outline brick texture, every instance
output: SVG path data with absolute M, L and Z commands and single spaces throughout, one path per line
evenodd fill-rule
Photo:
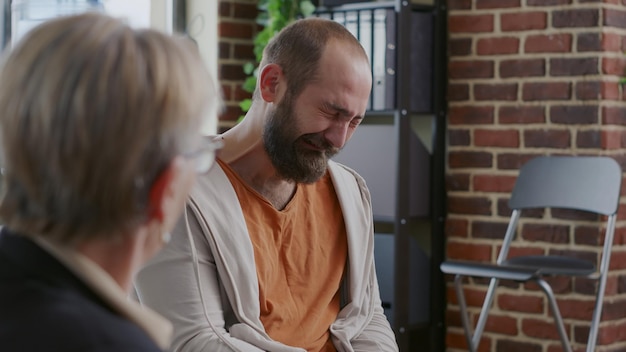
M 540 34 L 528 36 L 524 46 L 524 51 L 527 53 L 567 53 L 572 51 L 572 35 L 570 34 L 556 33 L 558 34 Z
M 502 31 L 506 32 L 530 30 L 541 30 L 547 28 L 547 12 L 523 12 L 521 13 L 503 13 L 500 17 Z
M 520 6 L 521 0 L 476 0 L 476 8 L 479 9 L 505 8 L 515 8 Z
M 246 78 L 243 68 L 244 64 L 255 61 L 253 50 L 253 38 L 259 30 L 256 19 L 258 13 L 256 0 L 219 0 L 218 16 L 219 50 L 218 73 L 225 103 L 225 107 L 220 118 L 220 126 L 222 130 L 233 126 L 242 114 L 239 104 L 242 100 L 251 97 L 251 94 L 243 90 L 242 86 Z
M 623 151 L 626 146 L 626 91 L 617 81 L 626 74 L 626 0 L 449 0 L 448 133 L 446 180 L 447 191 L 446 254 L 448 258 L 495 262 L 510 213 L 507 201 L 520 167 L 531 158 L 541 155 L 605 155 L 613 157 L 625 168 L 626 160 Z M 492 352 L 554 352 L 562 350 L 547 301 L 537 285 L 501 282 L 478 350 Z M 597 217 L 574 211 L 524 211 L 519 236 L 521 242 L 510 249 L 509 255 L 569 254 L 595 261 L 599 256 L 604 232 Z M 626 223 L 618 221 L 597 351 L 622 351 L 626 349 L 626 233 Z M 551 282 L 566 322 L 566 329 L 575 351 L 583 351 L 586 344 L 596 285 L 595 280 L 585 279 L 552 278 Z M 451 277 L 448 277 L 446 351 L 467 351 Z M 488 280 L 466 279 L 464 286 L 471 312 L 470 321 L 476 322 Z M 583 245 L 583 250 L 573 249 L 574 244 Z
M 501 78 L 522 77 L 540 77 L 546 75 L 546 63 L 544 59 L 512 59 L 508 60 L 502 60 L 499 64 L 499 73 Z
M 492 15 L 469 15 L 457 15 L 459 16 L 451 15 L 449 18 L 449 31 L 452 33 L 458 32 L 463 33 L 469 33 L 492 32 L 494 28 L 494 19 Z

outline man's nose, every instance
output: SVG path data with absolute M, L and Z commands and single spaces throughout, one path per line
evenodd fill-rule
M 334 147 L 339 149 L 343 148 L 343 147 L 346 142 L 348 138 L 349 126 L 349 122 L 340 121 L 336 121 L 326 130 L 324 134 L 324 138 Z

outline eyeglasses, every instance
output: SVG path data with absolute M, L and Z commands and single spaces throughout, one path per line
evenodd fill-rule
M 186 158 L 195 161 L 195 171 L 199 174 L 203 174 L 209 171 L 214 164 L 218 150 L 223 147 L 223 141 L 220 139 L 205 139 L 201 147 L 194 151 L 181 154 Z

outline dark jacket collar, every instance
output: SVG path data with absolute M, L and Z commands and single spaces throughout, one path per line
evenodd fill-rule
M 33 241 L 26 235 L 19 234 L 3 226 L 0 230 L 0 280 L 4 281 L 13 279 L 18 280 L 32 279 L 56 287 L 64 287 L 79 292 L 90 300 L 110 310 L 107 304 L 67 268 L 49 253 Z

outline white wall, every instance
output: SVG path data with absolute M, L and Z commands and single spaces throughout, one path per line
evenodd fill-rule
M 201 54 L 211 74 L 217 78 L 218 44 L 218 0 L 186 0 L 188 27 L 187 32 L 198 43 Z M 169 33 L 173 32 L 173 0 L 104 0 L 106 12 L 115 15 L 126 18 L 131 25 L 138 27 L 148 26 Z
M 123 18 L 132 26 L 137 28 L 146 27 L 151 27 L 152 20 L 150 15 L 151 7 L 151 0 L 135 0 L 131 1 L 125 0 L 103 0 L 102 2 L 104 6 L 105 12 L 113 16 Z
M 201 54 L 209 70 L 213 77 L 217 78 L 218 46 L 218 0 L 187 0 L 187 9 L 188 31 L 189 35 L 198 43 Z
M 197 42 L 202 58 L 217 85 L 218 57 L 218 0 L 186 0 L 188 27 L 187 32 Z M 102 0 L 105 12 L 113 16 L 123 18 L 132 26 L 136 28 L 145 28 L 149 27 L 169 33 L 173 33 L 173 10 L 174 0 Z M 87 10 L 90 6 L 85 2 L 80 1 L 73 6 L 67 6 L 63 3 L 58 3 L 51 0 L 30 0 L 21 6 L 15 6 L 12 12 L 13 22 L 13 41 L 17 40 L 28 30 L 47 19 L 58 16 Z M 4 4 L 5 0 L 0 0 L 0 4 Z
M 187 33 L 197 42 L 202 58 L 215 81 L 215 84 L 219 86 L 217 80 L 218 62 L 218 0 L 186 0 Z M 106 11 L 114 15 L 126 16 L 131 24 L 135 26 L 148 26 L 169 33 L 173 33 L 173 12 L 174 0 L 104 0 Z M 211 116 L 201 131 L 206 134 L 214 134 L 217 116 Z
M 161 30 L 167 33 L 172 33 L 173 29 L 173 4 L 172 0 L 148 0 L 150 3 L 150 16 L 151 22 L 150 27 Z M 128 0 L 120 0 L 123 1 L 130 1 Z
M 187 21 L 187 34 L 196 41 L 199 47 L 200 53 L 210 73 L 219 89 L 219 82 L 217 81 L 218 73 L 218 0 L 187 0 L 187 11 L 186 15 Z M 217 125 L 217 115 L 211 117 L 202 130 L 202 134 L 213 134 Z

